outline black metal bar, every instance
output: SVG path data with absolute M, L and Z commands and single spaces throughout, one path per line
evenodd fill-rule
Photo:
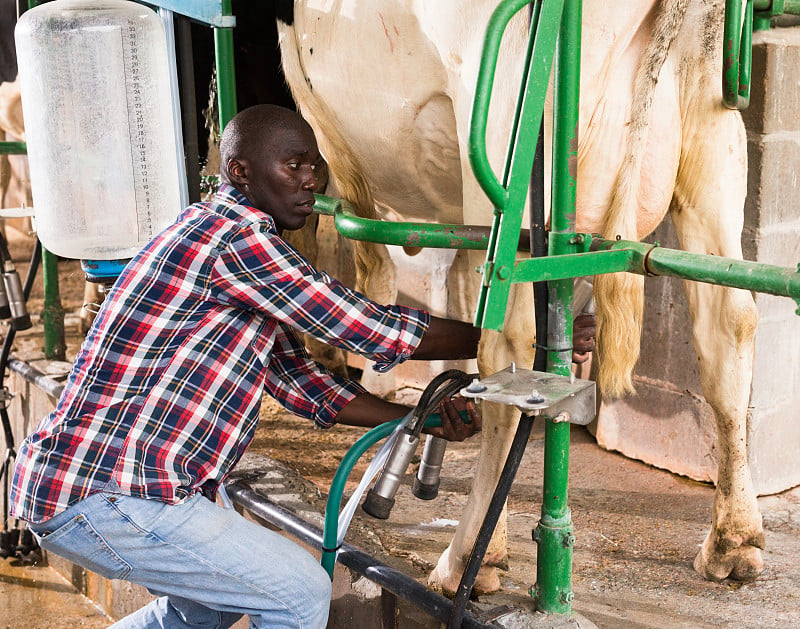
M 457 629 L 462 626 L 462 619 L 466 611 L 466 606 L 484 556 L 509 492 L 528 442 L 534 421 L 534 416 L 523 414 L 520 420 L 502 471 L 482 524 L 477 536 L 469 559 L 453 601 L 451 614 L 447 625 L 448 629 Z
M 182 126 L 188 190 L 188 199 L 191 204 L 200 201 L 201 196 L 200 187 L 199 147 L 195 90 L 194 63 L 192 47 L 191 25 L 189 19 L 180 14 L 175 14 L 176 41 Z
M 9 370 L 15 372 L 28 382 L 34 385 L 52 397 L 58 399 L 63 391 L 64 385 L 52 379 L 26 362 L 13 358 L 8 361 L 8 366 Z
M 344 543 L 337 557 L 337 561 L 403 599 L 408 601 L 441 622 L 446 622 L 450 616 L 453 603 L 444 597 L 427 589 L 421 584 L 399 571 L 383 563 L 351 545 Z M 254 515 L 265 520 L 289 533 L 318 550 L 322 548 L 322 531 L 317 527 L 300 519 L 297 515 L 269 501 L 243 481 L 235 481 L 225 486 L 232 501 L 248 510 Z M 461 629 L 488 629 L 489 625 L 483 624 L 468 613 L 464 613 Z

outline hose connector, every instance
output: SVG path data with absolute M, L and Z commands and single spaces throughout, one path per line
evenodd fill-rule
M 399 435 L 383 469 L 374 486 L 367 493 L 362 508 L 367 514 L 379 519 L 387 519 L 395 502 L 394 497 L 420 441 L 419 436 L 409 429 L 404 429 Z
M 439 488 L 442 465 L 447 443 L 446 439 L 429 435 L 426 440 L 419 468 L 412 487 L 412 493 L 418 498 L 424 500 L 431 500 L 437 497 Z

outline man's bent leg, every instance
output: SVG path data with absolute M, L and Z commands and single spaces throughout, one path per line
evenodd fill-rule
M 152 591 L 194 602 L 205 608 L 233 614 L 248 614 L 255 627 L 278 627 L 314 629 L 326 626 L 332 584 L 327 574 L 310 554 L 291 541 L 197 495 L 176 506 L 113 493 L 100 493 L 89 497 L 43 525 L 35 525 L 34 531 L 41 536 L 42 547 L 82 565 L 109 578 L 121 578 L 143 585 Z M 210 626 L 187 624 L 188 616 L 173 627 Z M 163 607 L 152 605 L 147 613 L 155 614 Z M 172 614 L 178 606 L 165 605 L 163 609 Z M 127 627 L 124 619 L 119 626 Z
M 198 603 L 177 597 L 161 596 L 142 608 L 110 626 L 110 629 L 138 629 L 187 627 L 209 629 L 227 629 L 243 616 L 239 613 L 225 612 L 209 608 Z

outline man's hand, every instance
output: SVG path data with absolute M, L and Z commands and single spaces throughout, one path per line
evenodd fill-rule
M 444 399 L 439 404 L 438 411 L 442 420 L 442 427 L 424 429 L 425 433 L 444 438 L 450 441 L 463 441 L 482 430 L 482 417 L 473 400 L 460 397 Z M 461 410 L 466 410 L 469 422 L 464 422 L 459 414 Z
M 586 362 L 595 348 L 596 322 L 596 316 L 593 314 L 581 314 L 574 319 L 573 324 L 573 345 L 572 362 L 579 364 Z

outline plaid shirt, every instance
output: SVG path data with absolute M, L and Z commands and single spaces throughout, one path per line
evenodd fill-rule
M 309 359 L 294 330 L 376 361 L 382 371 L 411 356 L 428 327 L 429 314 L 401 306 L 379 306 L 316 269 L 278 235 L 272 218 L 247 205 L 247 200 L 232 187 L 223 185 L 213 202 L 192 205 L 130 262 L 111 290 L 78 355 L 56 410 L 44 418 L 19 449 L 11 494 L 12 513 L 27 521 L 42 522 L 114 481 L 125 494 L 177 503 L 204 486 L 216 487 L 231 470 L 253 438 L 264 388 L 292 413 L 314 420 L 319 427 L 330 427 L 341 408 L 365 390 L 357 384 L 336 377 Z

